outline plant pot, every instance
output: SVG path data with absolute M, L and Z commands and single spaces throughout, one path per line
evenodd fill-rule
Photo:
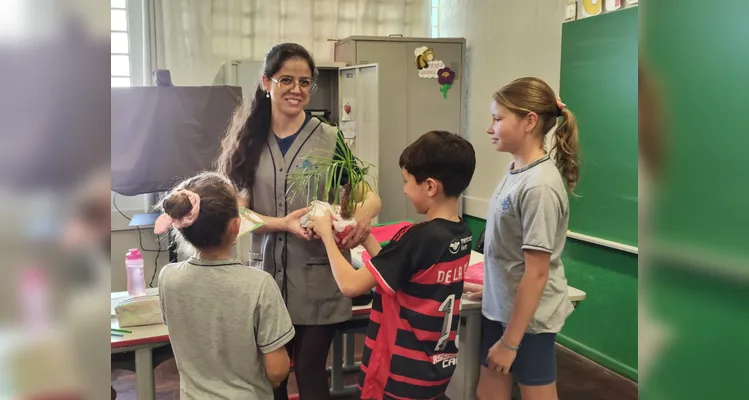
M 335 238 L 337 243 L 340 244 L 350 233 L 355 228 L 356 224 L 356 220 L 352 218 L 350 219 L 339 219 L 333 221 L 333 225 L 335 233 Z M 337 216 L 340 218 L 340 215 Z
M 304 228 L 311 227 L 310 217 L 317 216 L 322 216 L 329 212 L 331 216 L 331 220 L 335 238 L 337 243 L 339 243 L 356 227 L 356 222 L 354 218 L 346 219 L 342 219 L 340 212 L 340 206 L 336 205 L 334 206 L 326 202 L 315 200 L 310 205 L 310 211 L 300 219 L 300 225 Z

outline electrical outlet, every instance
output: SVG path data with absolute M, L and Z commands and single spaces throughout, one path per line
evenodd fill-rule
M 607 12 L 610 11 L 614 11 L 619 9 L 622 5 L 622 0 L 606 0 L 605 3 L 605 8 Z
M 572 2 L 567 4 L 565 12 L 565 21 L 572 21 L 576 19 L 578 5 L 577 7 L 577 2 Z

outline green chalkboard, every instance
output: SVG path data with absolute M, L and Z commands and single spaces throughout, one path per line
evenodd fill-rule
M 663 130 L 650 136 L 659 137 L 663 144 L 661 176 L 654 191 L 651 224 L 658 241 L 673 243 L 710 259 L 734 259 L 733 264 L 749 268 L 749 158 L 746 153 L 749 146 L 749 49 L 746 42 L 749 37 L 749 1 L 733 0 L 717 2 L 690 2 L 686 5 L 674 0 L 658 0 L 641 3 L 643 30 L 642 43 L 643 69 L 655 88 L 653 98 L 663 112 L 657 115 Z
M 630 245 L 637 246 L 638 224 L 638 68 L 638 8 L 634 7 L 563 24 L 560 91 L 561 99 L 578 118 L 581 154 L 581 180 L 575 191 L 579 197 L 571 196 L 569 229 L 574 232 Z

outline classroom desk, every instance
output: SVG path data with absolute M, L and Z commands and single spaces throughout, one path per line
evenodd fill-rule
M 122 337 L 111 336 L 110 346 L 112 354 L 128 352 L 134 352 L 137 400 L 155 400 L 155 386 L 153 370 L 153 349 L 170 344 L 167 326 L 163 324 L 156 324 L 147 326 L 125 328 L 133 333 L 124 333 Z M 358 364 L 354 364 L 353 357 L 353 336 L 343 335 L 339 331 L 336 335 L 331 349 L 333 361 L 338 360 L 331 369 L 331 381 L 337 386 L 341 386 L 343 372 L 353 369 L 358 369 Z M 112 292 L 111 297 L 111 328 L 120 328 L 114 311 L 117 304 L 130 297 L 127 292 Z M 371 305 L 352 307 L 352 320 L 363 319 L 368 319 Z M 147 288 L 147 295 L 158 295 L 158 288 Z M 344 365 L 344 348 L 345 352 L 347 365 Z M 336 395 L 335 389 L 330 390 Z M 344 346 L 344 336 L 347 341 Z
M 475 399 L 475 393 L 480 367 L 479 356 L 480 338 L 481 302 L 464 299 L 461 302 L 461 324 L 460 328 L 458 365 L 448 388 L 448 396 L 454 399 Z M 123 337 L 111 336 L 111 353 L 134 352 L 137 394 L 137 400 L 155 400 L 155 387 L 152 360 L 152 349 L 169 344 L 168 326 L 161 324 L 155 325 L 126 328 L 133 333 L 125 333 Z M 335 397 L 348 396 L 356 392 L 356 386 L 342 386 L 342 373 L 359 369 L 359 363 L 354 361 L 353 333 L 337 332 L 331 348 L 331 394 Z M 111 328 L 120 328 L 113 310 L 117 304 L 129 297 L 127 292 L 113 292 L 111 296 Z M 368 320 L 371 305 L 353 306 L 351 320 Z M 585 299 L 586 293 L 569 286 L 569 296 L 571 301 L 576 304 Z M 352 251 L 352 264 L 358 268 L 363 266 L 361 256 L 364 249 L 360 247 Z M 483 261 L 483 255 L 472 251 L 470 264 Z M 153 295 L 158 294 L 158 288 L 148 288 L 146 294 Z
M 155 389 L 152 359 L 152 349 L 169 343 L 167 326 L 163 324 L 154 325 L 123 328 L 132 331 L 132 333 L 126 333 L 121 337 L 110 336 L 111 354 L 134 351 L 135 361 L 137 400 L 155 400 Z M 117 304 L 130 297 L 127 292 L 112 292 L 111 297 L 111 328 L 120 328 L 114 311 Z M 148 288 L 147 295 L 158 295 L 158 288 Z

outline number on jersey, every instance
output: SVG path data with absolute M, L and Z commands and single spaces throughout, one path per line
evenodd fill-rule
M 444 313 L 444 319 L 439 339 L 435 348 L 435 351 L 443 351 L 447 345 L 452 326 L 453 318 L 453 312 L 455 304 L 455 295 L 451 294 L 442 302 L 437 311 Z M 458 336 L 456 331 L 455 347 L 458 348 Z

